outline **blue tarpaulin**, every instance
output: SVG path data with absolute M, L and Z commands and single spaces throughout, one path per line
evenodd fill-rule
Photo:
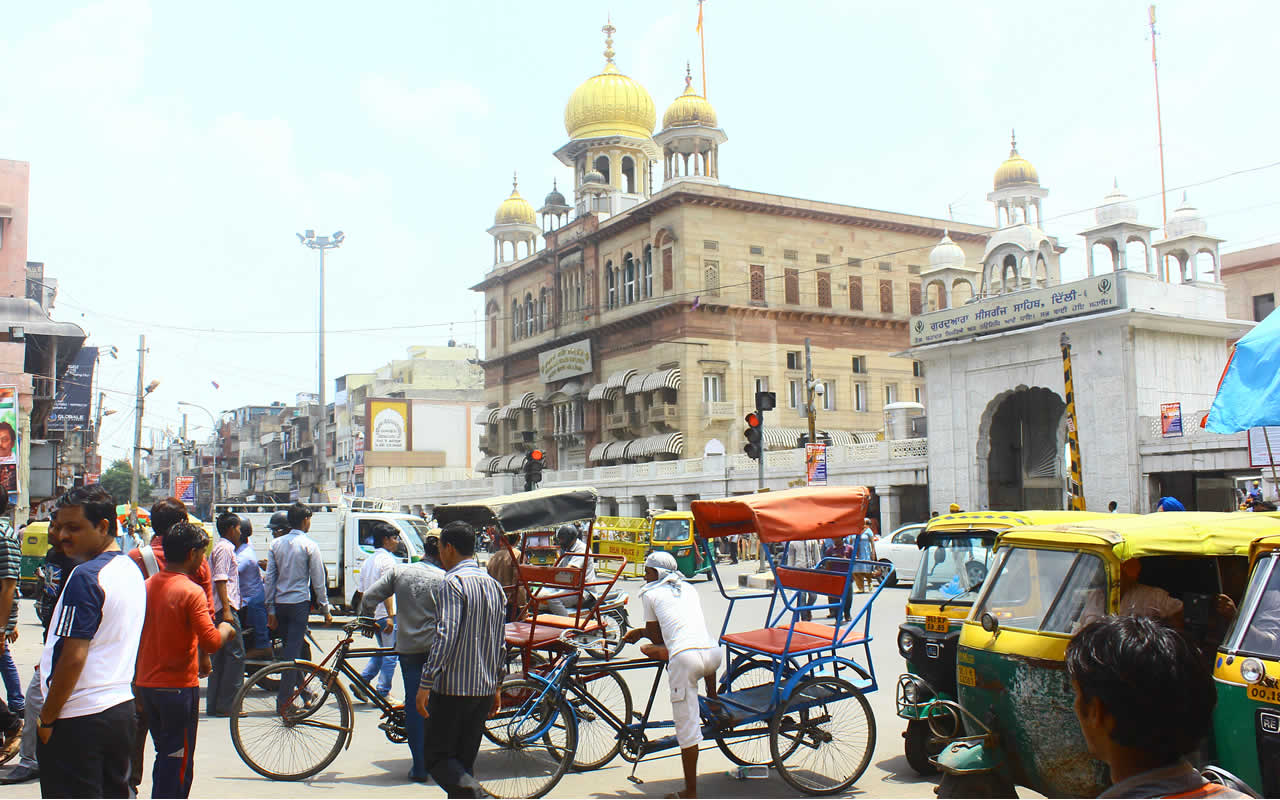
M 1233 433 L 1257 427 L 1280 425 L 1280 312 L 1273 311 L 1249 333 L 1237 342 L 1220 382 L 1216 397 L 1202 425 L 1209 431 L 1220 433 Z

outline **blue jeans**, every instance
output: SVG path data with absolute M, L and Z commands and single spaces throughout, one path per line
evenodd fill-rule
M 0 669 L 3 673 L 3 681 L 5 685 L 8 706 L 13 713 L 18 714 L 24 713 L 25 701 L 20 677 L 15 663 L 12 656 L 11 648 L 7 646 L 0 661 Z
M 424 720 L 419 714 L 416 707 L 416 698 L 423 668 L 427 657 L 427 653 L 401 654 L 398 660 L 405 688 L 405 732 L 412 759 L 411 778 L 423 778 L 427 776 L 423 753 L 425 725 Z
M 188 798 L 192 784 L 198 719 L 199 687 L 181 688 L 136 687 L 137 695 L 147 714 L 148 728 L 155 747 L 155 759 L 152 771 L 153 781 L 152 798 Z
M 310 605 L 309 600 L 296 603 L 278 603 L 275 607 L 275 615 L 277 619 L 277 631 L 284 641 L 282 651 L 277 654 L 280 660 L 294 660 L 300 657 L 307 630 Z M 286 679 L 280 681 L 277 697 L 279 703 L 283 705 L 293 694 L 295 687 L 296 674 L 291 673 Z
M 395 653 L 383 656 L 376 656 L 369 659 L 361 675 L 366 682 L 370 682 L 376 673 L 378 678 L 375 688 L 377 692 L 385 697 L 390 691 L 398 658 Z M 395 645 L 395 632 L 394 627 L 390 634 L 386 634 L 380 626 L 377 635 L 379 647 L 389 647 Z M 381 627 L 383 621 L 378 621 Z
M 251 649 L 264 649 L 270 647 L 270 634 L 267 624 L 267 615 L 264 595 L 260 594 L 244 600 L 240 613 L 243 628 L 253 628 L 252 633 L 246 637 L 245 646 Z

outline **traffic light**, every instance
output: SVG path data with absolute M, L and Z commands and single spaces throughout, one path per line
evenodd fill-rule
M 743 432 L 747 442 L 742 449 L 751 459 L 758 460 L 762 457 L 762 417 L 760 413 L 753 411 L 745 416 L 746 426 Z
M 543 451 L 535 449 L 527 454 L 524 462 L 523 469 L 525 476 L 525 491 L 532 491 L 541 482 L 544 465 L 545 455 Z
M 776 409 L 776 393 L 769 391 L 757 391 L 755 397 L 755 406 L 758 412 L 762 412 Z

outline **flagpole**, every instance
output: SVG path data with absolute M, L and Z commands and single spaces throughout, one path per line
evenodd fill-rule
M 1268 426 L 1262 425 L 1262 429 L 1265 445 L 1267 450 L 1268 460 L 1271 467 L 1273 482 L 1273 496 L 1280 496 L 1280 478 L 1277 477 L 1277 468 L 1270 441 L 1268 431 Z
M 698 0 L 699 12 L 697 30 L 699 34 L 700 42 L 702 79 L 702 95 L 704 99 L 709 99 L 707 93 L 706 69 L 705 54 L 705 37 L 703 27 L 703 4 L 704 0 Z

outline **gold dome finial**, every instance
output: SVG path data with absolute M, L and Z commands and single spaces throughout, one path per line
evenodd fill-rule
M 997 170 L 994 179 L 994 188 L 998 190 L 1003 187 L 1015 184 L 1039 184 L 1038 175 L 1033 165 L 1019 154 L 1016 148 L 1016 131 L 1011 128 L 1011 149 L 1009 157 Z
M 692 79 L 690 62 L 686 60 L 686 93 L 690 93 Z
M 513 193 L 517 192 L 518 184 L 518 173 L 515 171 L 513 171 Z
M 1016 144 L 1016 130 L 1011 128 L 1011 157 L 1017 155 Z
M 602 30 L 606 35 L 606 47 L 604 54 L 608 66 L 613 66 L 615 53 L 613 49 L 613 34 L 617 30 L 611 23 L 611 15 L 607 20 L 606 26 L 602 26 Z

